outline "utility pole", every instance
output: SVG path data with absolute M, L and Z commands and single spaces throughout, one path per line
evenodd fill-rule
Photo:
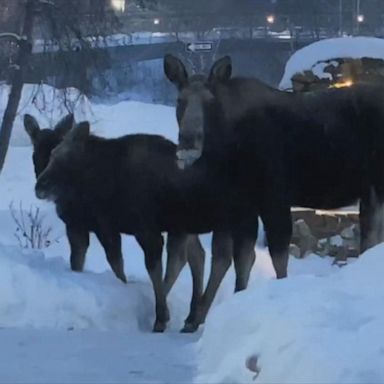
M 18 41 L 19 48 L 16 61 L 12 68 L 11 81 L 11 88 L 7 104 L 0 128 L 0 173 L 3 168 L 10 140 L 13 124 L 21 97 L 22 90 L 25 79 L 25 73 L 27 69 L 28 63 L 32 50 L 32 35 L 35 16 L 36 7 L 35 7 L 37 0 L 27 0 L 25 7 L 24 20 L 21 36 L 16 35 L 12 36 Z M 13 37 L 6 33 L 4 37 Z
M 342 36 L 343 34 L 343 0 L 339 0 L 339 36 Z
M 356 23 L 357 29 L 356 27 L 357 32 L 357 36 L 359 34 L 360 30 L 360 22 L 361 22 L 359 18 L 360 18 L 360 0 L 356 0 Z
M 355 18 L 354 22 L 355 28 L 355 33 L 358 34 L 359 34 L 360 30 L 360 24 L 364 22 L 364 18 L 365 19 L 363 14 L 361 14 L 360 9 L 360 4 L 361 6 L 360 0 L 356 0 L 356 5 L 355 9 L 356 13 L 354 17 Z

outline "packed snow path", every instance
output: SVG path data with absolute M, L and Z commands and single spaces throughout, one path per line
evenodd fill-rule
M 0 246 L 0 284 L 1 288 L 0 311 L 0 383 L 191 383 L 196 374 L 196 342 L 202 333 L 190 335 L 178 333 L 187 309 L 189 294 L 189 276 L 184 273 L 175 291 L 170 294 L 169 305 L 172 318 L 165 334 L 153 334 L 150 329 L 154 318 L 154 302 L 151 284 L 146 279 L 129 275 L 130 282 L 125 285 L 118 281 L 110 271 L 99 273 L 86 272 L 81 274 L 71 272 L 62 258 L 45 258 L 41 252 L 22 252 L 16 247 Z
M 171 333 L 160 334 L 116 332 L 108 331 L 104 332 L 88 330 L 71 331 L 57 330 L 0 329 L 0 337 L 2 346 L 0 350 L 0 383 L 7 383 L 147 383 L 190 383 L 195 375 L 195 350 L 194 346 L 197 336 Z

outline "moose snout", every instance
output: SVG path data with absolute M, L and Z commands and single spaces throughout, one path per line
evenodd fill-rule
M 192 132 L 185 132 L 179 134 L 179 147 L 183 149 L 183 150 L 187 150 L 196 149 L 195 147 L 196 141 L 196 135 Z
M 178 159 L 177 163 L 180 169 L 184 169 L 189 166 L 190 166 L 201 156 L 203 144 L 201 135 L 191 132 L 184 132 L 179 134 L 179 143 L 177 153 L 177 159 Z

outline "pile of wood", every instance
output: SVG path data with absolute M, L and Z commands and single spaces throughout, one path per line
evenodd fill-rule
M 300 73 L 297 73 L 292 77 L 293 91 L 298 92 L 303 92 L 314 91 L 326 88 L 348 86 L 359 82 L 378 83 L 384 83 L 384 60 L 364 57 L 360 59 L 342 58 L 337 58 L 316 63 L 312 68 L 320 65 L 324 66 L 323 72 L 327 77 L 319 77 L 310 69 Z

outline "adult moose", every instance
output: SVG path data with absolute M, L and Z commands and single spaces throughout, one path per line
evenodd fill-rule
M 71 250 L 71 268 L 76 271 L 82 271 L 84 264 L 85 256 L 89 243 L 89 232 L 95 232 L 106 252 L 108 261 L 118 278 L 125 282 L 125 278 L 120 240 L 120 227 L 113 234 L 111 229 L 108 234 L 104 228 L 98 224 L 97 210 L 84 194 L 76 180 L 68 178 L 68 173 L 66 179 L 65 175 L 56 186 L 58 192 L 54 199 L 59 216 L 65 222 Z M 179 232 L 175 233 L 170 232 L 167 241 L 168 262 L 165 278 L 165 294 L 171 289 L 180 271 L 188 260 L 191 269 L 193 282 L 193 294 L 191 304 L 191 313 L 203 289 L 204 252 L 197 236 L 188 235 Z M 136 140 L 138 156 L 135 164 L 131 164 L 137 174 L 143 172 L 142 177 L 148 176 L 148 168 L 152 167 L 150 189 L 153 183 L 161 182 L 164 174 L 171 173 L 175 168 L 175 145 L 155 136 L 150 136 L 146 142 L 144 134 L 141 141 L 139 137 L 131 137 L 131 146 L 135 147 Z M 29 115 L 25 115 L 24 122 L 25 128 L 31 139 L 34 147 L 33 162 L 37 179 L 49 163 L 51 152 L 64 140 L 64 136 L 74 127 L 74 116 L 70 114 L 59 121 L 53 129 L 41 129 L 35 119 Z M 112 218 L 126 222 L 137 220 L 134 208 L 126 218 L 119 217 L 115 214 Z M 143 179 L 139 185 L 131 186 L 132 193 L 140 195 L 143 187 Z M 140 205 L 136 208 L 137 214 L 150 215 L 154 216 L 156 212 L 140 211 Z M 136 239 L 142 244 L 140 232 L 137 228 L 140 224 L 138 219 L 136 223 Z M 156 173 L 158 161 L 165 166 L 161 173 Z M 161 331 L 165 324 L 159 322 L 153 329 Z M 85 163 L 77 164 L 80 173 Z M 73 182 L 73 185 L 68 185 L 62 190 L 65 182 Z M 139 165 L 144 159 L 147 163 L 144 167 Z M 69 168 L 63 167 L 58 172 L 64 171 Z M 157 204 L 153 201 L 145 201 L 149 204 Z M 160 283 L 156 279 L 156 287 L 160 287 Z M 173 162 L 169 161 L 172 155 Z M 149 150 L 153 155 L 147 154 Z M 69 159 L 70 164 L 73 159 Z M 155 195 L 151 197 L 159 197 Z
M 202 164 L 209 169 L 216 169 L 216 179 L 226 179 L 229 210 L 240 201 L 250 209 L 242 211 L 246 215 L 259 215 L 263 221 L 271 255 L 278 279 L 287 276 L 288 247 L 292 229 L 290 207 L 297 206 L 326 209 L 334 209 L 360 201 L 361 251 L 367 249 L 382 239 L 382 224 L 378 209 L 384 198 L 384 90 L 378 86 L 358 85 L 349 88 L 333 89 L 307 94 L 293 94 L 275 90 L 252 78 L 231 77 L 232 70 L 231 61 L 228 56 L 216 61 L 213 65 L 208 76 L 198 75 L 188 76 L 185 66 L 179 59 L 171 55 L 166 55 L 164 61 L 165 74 L 178 90 L 176 113 L 179 129 L 178 159 L 180 165 L 187 170 Z

